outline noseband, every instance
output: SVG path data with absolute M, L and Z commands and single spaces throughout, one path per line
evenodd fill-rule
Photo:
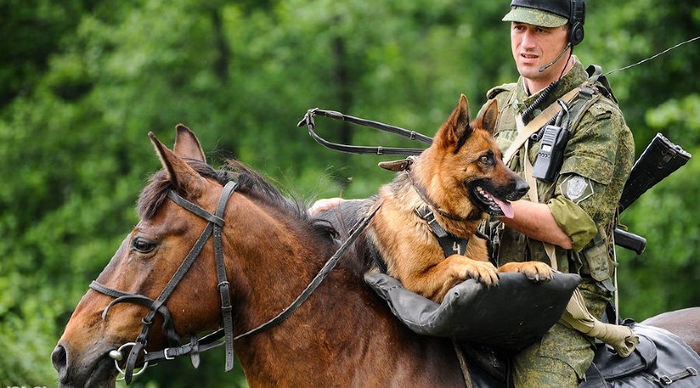
M 105 319 L 111 307 L 119 303 L 126 302 L 138 304 L 149 308 L 148 314 L 142 319 L 143 329 L 134 342 L 121 346 L 132 345 L 123 373 L 127 385 L 131 382 L 135 366 L 140 353 L 144 353 L 144 368 L 148 365 L 148 361 L 173 358 L 181 355 L 190 354 L 195 368 L 199 363 L 198 352 L 225 344 L 226 352 L 226 372 L 234 367 L 232 311 L 229 288 L 223 256 L 222 229 L 225 223 L 223 216 L 228 201 L 237 187 L 237 182 L 228 182 L 223 189 L 214 214 L 210 213 L 199 206 L 183 198 L 174 191 L 168 192 L 168 198 L 185 209 L 206 220 L 208 224 L 177 270 L 158 297 L 154 300 L 142 295 L 129 293 L 113 289 L 94 281 L 89 285 L 93 290 L 115 298 L 103 312 L 102 318 Z M 220 292 L 224 342 L 217 342 L 221 337 L 221 329 L 199 340 L 194 335 L 189 343 L 180 347 L 181 339 L 175 331 L 170 313 L 164 304 L 188 271 L 208 240 L 213 234 L 218 283 L 217 287 Z M 146 347 L 151 327 L 157 314 L 161 314 L 163 318 L 163 331 L 170 347 L 158 352 L 146 353 Z M 121 357 L 121 353 L 112 355 L 116 363 Z M 117 363 L 117 369 L 121 371 Z

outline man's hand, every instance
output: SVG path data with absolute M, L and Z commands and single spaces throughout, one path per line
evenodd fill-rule
M 341 197 L 335 197 L 334 198 L 318 199 L 308 210 L 308 214 L 311 216 L 316 216 L 319 212 L 328 210 L 338 205 L 344 201 Z

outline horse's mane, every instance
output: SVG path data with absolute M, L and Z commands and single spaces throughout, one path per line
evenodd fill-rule
M 286 197 L 271 183 L 258 173 L 236 160 L 227 160 L 222 169 L 216 170 L 206 163 L 191 159 L 185 159 L 188 165 L 203 177 L 212 179 L 223 185 L 233 180 L 238 183 L 237 191 L 278 210 L 293 219 L 303 224 L 310 224 L 318 236 L 331 242 L 338 234 L 335 229 L 326 221 L 309 217 L 305 203 L 298 199 L 290 199 Z M 150 178 L 150 182 L 142 191 L 138 200 L 137 209 L 139 217 L 146 220 L 152 219 L 165 201 L 169 191 L 175 189 L 165 170 L 160 170 Z M 189 199 L 187 193 L 178 193 Z

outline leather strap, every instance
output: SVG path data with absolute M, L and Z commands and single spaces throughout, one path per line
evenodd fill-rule
M 222 236 L 221 230 L 225 222 L 222 217 L 227 203 L 237 186 L 237 182 L 228 182 L 224 187 L 218 202 L 216 212 L 212 214 L 193 203 L 186 200 L 173 191 L 168 192 L 168 198 L 192 213 L 208 221 L 207 225 L 194 245 L 158 297 L 154 300 L 144 296 L 111 289 L 95 281 L 89 286 L 94 290 L 116 298 L 103 313 L 103 319 L 114 304 L 125 302 L 136 303 L 150 308 L 146 316 L 142 319 L 143 327 L 135 342 L 128 356 L 124 373 L 124 379 L 127 384 L 131 382 L 137 359 L 146 347 L 150 330 L 156 314 L 160 313 L 164 319 L 163 329 L 170 345 L 176 345 L 180 343 L 180 339 L 173 327 L 171 315 L 164 304 L 188 271 L 210 237 L 214 234 L 215 255 L 217 260 L 217 273 L 222 301 L 222 319 L 224 323 L 224 332 L 226 336 L 226 363 L 227 371 L 233 368 L 233 333 L 229 290 L 223 261 Z M 168 354 L 164 350 L 163 354 L 168 358 Z
M 414 140 L 428 144 L 432 144 L 432 138 L 413 131 L 381 123 L 375 121 L 367 120 L 343 114 L 335 111 L 328 111 L 316 108 L 308 110 L 304 117 L 297 125 L 299 127 L 306 125 L 310 136 L 320 144 L 330 149 L 348 153 L 359 154 L 398 155 L 419 155 L 424 149 L 408 148 L 395 148 L 378 146 L 374 147 L 348 145 L 330 142 L 317 135 L 314 130 L 315 126 L 314 115 L 320 115 L 338 120 L 350 122 L 354 124 L 364 126 L 399 135 Z
M 383 199 L 371 210 L 369 214 L 355 224 L 351 230 L 349 237 L 346 240 L 326 263 L 310 283 L 296 299 L 286 308 L 273 318 L 257 327 L 235 337 L 234 340 L 238 340 L 255 334 L 277 325 L 286 319 L 304 303 L 312 293 L 329 274 L 335 267 L 346 251 L 354 242 L 367 226 L 376 213 L 381 207 L 383 203 Z
M 540 202 L 537 188 L 537 181 L 532 175 L 534 169 L 529 159 L 529 151 L 528 142 L 524 142 L 523 162 L 523 166 L 525 178 L 529 186 L 528 194 L 530 201 L 538 203 Z M 554 270 L 558 270 L 558 266 L 555 247 L 551 244 L 546 242 L 543 242 L 546 253 L 550 260 L 550 265 Z M 516 124 L 519 130 L 520 131 L 523 126 L 522 118 L 519 114 L 516 118 Z M 558 106 L 560 104 L 552 104 Z
M 225 336 L 225 352 L 226 356 L 225 367 L 225 371 L 230 371 L 234 366 L 233 332 L 232 309 L 230 298 L 230 289 L 227 277 L 223 255 L 222 230 L 222 225 L 214 224 L 213 228 L 215 255 L 217 271 L 218 285 L 221 301 L 221 310 L 223 325 Z M 234 182 L 228 182 L 225 186 L 220 197 L 215 211 L 214 216 L 218 218 L 223 217 L 228 199 L 238 185 Z
M 556 103 L 552 103 L 543 112 L 532 120 L 525 126 L 522 128 L 518 128 L 518 133 L 515 139 L 503 155 L 503 161 L 507 166 L 515 154 L 525 143 L 527 139 L 555 117 L 562 109 L 560 105 Z M 560 98 L 569 105 L 574 100 L 581 90 L 581 86 L 570 91 Z M 516 118 L 516 124 L 517 122 L 517 118 L 521 116 L 519 114 Z M 520 123 L 522 126 L 522 118 L 520 118 Z

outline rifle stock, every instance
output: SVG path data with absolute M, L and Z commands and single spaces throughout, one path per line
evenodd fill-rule
M 618 207 L 620 214 L 645 192 L 679 168 L 686 164 L 692 155 L 684 150 L 678 145 L 674 144 L 658 132 L 637 160 L 632 168 L 629 178 L 624 187 Z M 616 228 L 614 232 L 615 244 L 624 248 L 629 249 L 640 255 L 646 247 L 646 239 L 635 234 Z

